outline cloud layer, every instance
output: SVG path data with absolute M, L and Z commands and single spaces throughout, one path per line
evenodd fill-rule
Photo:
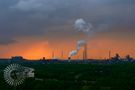
M 135 17 L 134 19 L 135 13 L 135 1 L 133 0 L 108 0 L 79 0 L 1 0 L 0 3 L 0 44 L 8 44 L 18 42 L 16 39 L 18 37 L 27 37 L 25 36 L 33 37 L 37 37 L 52 38 L 48 36 L 50 36 L 55 33 L 54 37 L 61 38 L 61 33 L 65 35 L 72 35 L 73 32 L 74 34 L 74 28 L 72 28 L 72 24 L 73 25 L 75 20 L 79 18 L 83 18 L 87 21 L 85 22 L 90 22 L 92 23 L 94 27 L 99 27 L 96 29 L 103 30 L 101 29 L 114 30 L 111 28 L 120 27 L 126 27 L 130 29 L 131 28 L 135 28 Z M 59 28 L 64 26 L 68 28 L 67 29 Z M 69 28 L 71 29 L 69 31 L 68 27 Z M 51 28 L 55 27 L 55 29 Z

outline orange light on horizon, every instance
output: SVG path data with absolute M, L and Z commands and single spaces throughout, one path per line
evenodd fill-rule
M 54 51 L 54 55 L 57 58 L 63 59 L 67 59 L 68 57 L 69 52 L 76 49 L 76 42 L 74 41 L 70 42 L 72 41 L 61 42 L 59 43 L 56 41 L 54 41 L 53 44 L 51 44 L 47 42 L 40 40 L 42 41 L 38 41 L 38 40 L 36 41 L 32 41 L 24 42 L 7 46 L 3 47 L 3 51 L 4 51 L 1 55 L 1 57 L 4 57 L 19 56 L 17 55 L 22 56 L 27 59 L 40 59 L 44 57 L 47 59 L 53 58 L 52 57 L 53 55 L 52 55 Z M 108 38 L 110 39 L 102 38 L 97 38 L 88 42 L 87 43 L 88 47 L 87 52 L 88 50 L 88 58 L 97 59 L 101 59 L 108 58 L 109 56 L 108 54 L 110 50 L 111 52 L 111 56 L 113 56 L 117 53 L 118 53 L 123 57 L 129 54 L 133 57 L 135 57 L 135 52 L 134 47 L 135 43 L 131 42 L 125 43 L 125 41 L 121 41 L 121 42 L 113 40 L 114 39 Z M 82 59 L 82 57 L 83 47 L 78 53 L 78 54 L 72 57 L 74 59 Z

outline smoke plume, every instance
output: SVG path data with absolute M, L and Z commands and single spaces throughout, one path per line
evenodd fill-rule
M 82 32 L 89 35 L 89 33 L 92 37 L 95 33 L 100 32 L 102 31 L 102 26 L 104 29 L 106 25 L 102 24 L 95 28 L 93 27 L 91 23 L 86 22 L 83 18 L 80 18 L 76 20 L 75 23 L 75 28 L 78 32 Z M 69 54 L 69 58 L 70 58 L 78 53 L 78 52 L 82 46 L 86 45 L 86 41 L 84 40 L 81 40 L 77 41 L 77 46 L 76 50 L 71 51 Z M 94 31 L 93 32 L 93 30 L 94 30 Z
M 74 50 L 70 52 L 69 55 L 70 58 L 78 53 L 78 50 Z
M 84 40 L 79 40 L 77 43 L 77 50 L 79 51 L 82 46 L 86 44 L 86 41 Z
M 77 43 L 77 49 L 70 52 L 69 54 L 69 58 L 70 58 L 75 55 L 77 54 L 80 49 L 80 48 L 86 44 L 86 41 L 84 40 L 79 40 Z
M 77 19 L 75 22 L 75 27 L 77 30 L 85 33 L 92 32 L 92 29 L 93 27 L 91 23 L 87 23 L 84 19 L 80 18 L 81 19 Z

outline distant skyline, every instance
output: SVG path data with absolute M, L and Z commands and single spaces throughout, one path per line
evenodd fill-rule
M 7 58 L 13 56 L 22 56 L 29 59 L 38 59 L 44 57 L 48 58 L 52 58 L 52 52 L 55 52 L 56 57 L 60 58 L 63 51 L 63 58 L 67 58 L 70 51 L 76 49 L 76 44 L 78 40 L 86 40 L 88 44 L 88 58 L 108 58 L 109 51 L 111 51 L 113 57 L 117 52 L 123 57 L 129 54 L 133 57 L 135 57 L 135 17 L 134 19 L 135 13 L 135 0 L 0 0 L 0 57 Z M 92 32 L 86 33 L 82 31 L 77 30 L 74 25 L 76 20 L 81 18 L 86 21 L 92 28 Z M 78 58 L 76 57 L 82 58 L 82 53 L 83 47 L 77 55 L 72 58 Z

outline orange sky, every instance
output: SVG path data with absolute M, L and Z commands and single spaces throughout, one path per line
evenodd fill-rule
M 23 38 L 20 38 L 21 42 L 12 44 L 13 45 L 1 46 L 1 54 L 0 52 L 1 57 L 5 57 L 7 58 L 13 56 L 23 56 L 24 58 L 31 59 L 39 59 L 43 57 L 50 58 L 52 58 L 52 52 L 56 53 L 55 54 L 55 57 L 64 59 L 67 58 L 70 51 L 76 49 L 76 40 L 67 40 L 62 42 L 62 41 L 59 42 L 54 40 L 53 42 L 45 41 L 41 39 Z M 134 45 L 135 47 L 135 42 L 132 41 L 134 40 L 127 41 L 125 42 L 124 40 L 122 41 L 118 39 L 117 40 L 113 38 L 108 38 L 101 36 L 102 37 L 95 38 L 91 40 L 87 41 L 88 47 L 88 58 L 108 58 L 108 53 L 110 49 L 112 53 L 111 55 L 114 56 L 116 52 L 117 53 L 118 53 L 123 57 L 128 54 L 129 54 L 134 57 L 135 57 L 135 52 Z M 81 59 L 82 58 L 82 54 L 83 48 L 81 48 L 77 55 L 73 56 L 74 59 L 77 58 Z M 63 58 L 62 55 L 62 51 L 63 53 Z
M 55 57 L 64 59 L 68 57 L 69 52 L 76 49 L 76 45 L 77 41 L 82 39 L 87 41 L 88 49 L 88 58 L 108 58 L 108 52 L 111 50 L 113 57 L 117 52 L 123 57 L 129 54 L 135 58 L 135 18 L 134 19 L 135 13 L 135 5 L 134 0 L 77 0 L 20 0 L 15 0 L 17 1 L 11 0 L 7 1 L 5 0 L 1 0 L 0 3 L 0 58 L 9 58 L 12 56 L 22 56 L 28 59 L 40 59 L 43 57 L 52 58 L 52 53 L 55 52 Z M 83 48 L 81 48 L 77 55 L 73 56 L 73 58 L 77 58 L 81 59 L 82 57 Z M 63 51 L 63 57 L 60 55 Z M 22 2 L 23 1 L 23 5 Z

